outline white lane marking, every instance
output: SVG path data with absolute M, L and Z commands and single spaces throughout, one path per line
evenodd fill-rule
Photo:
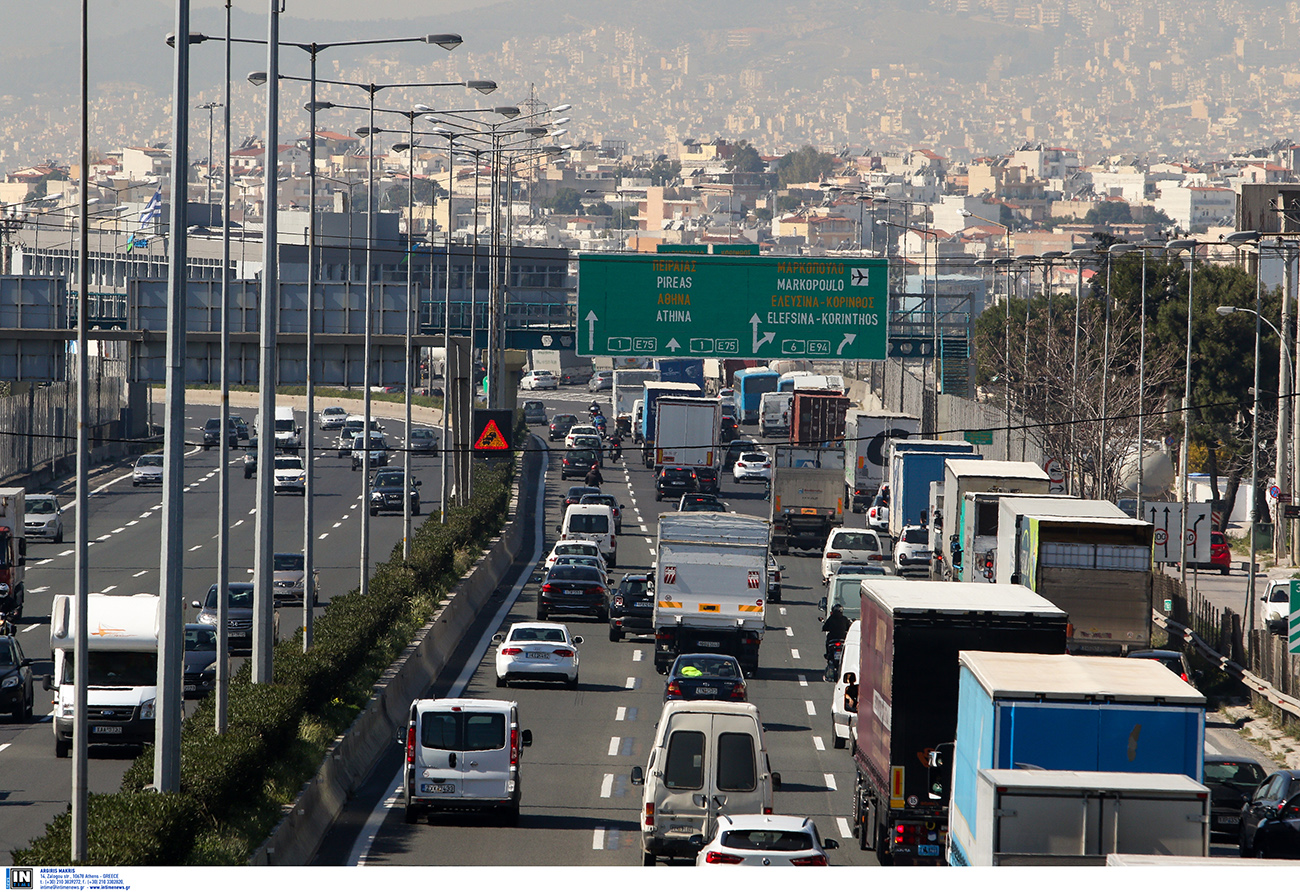
M 349 519 L 350 515 L 351 514 L 349 514 L 342 515 L 342 520 L 345 520 Z
M 633 650 L 633 656 L 632 658 L 634 662 L 642 661 L 643 657 L 643 652 L 640 648 Z
M 104 541 L 111 538 L 111 533 L 96 537 L 96 541 Z
M 806 711 L 809 716 L 816 716 L 816 711 L 815 704 L 811 701 L 805 701 Z
M 824 774 L 825 785 L 829 790 L 833 791 L 837 790 L 837 786 L 833 774 Z
M 622 706 L 617 707 L 615 721 L 626 721 L 626 707 Z
M 125 527 L 120 527 L 113 530 L 112 529 L 111 534 L 117 534 L 125 532 Z
M 813 742 L 816 750 L 820 751 L 824 751 L 825 749 L 823 738 L 819 736 L 813 736 Z
M 322 533 L 318 538 L 319 540 L 323 540 L 327 538 L 329 534 L 327 531 L 326 533 Z
M 2 752 L 10 747 L 11 745 L 10 743 L 6 743 L 4 744 L 0 744 L 0 752 Z
M 336 523 L 334 523 L 332 528 L 337 528 L 341 527 L 342 523 L 341 521 Z
M 108 593 L 116 589 L 118 586 L 114 585 L 110 585 L 103 588 L 102 591 L 104 593 Z
M 791 648 L 791 655 L 792 659 L 796 660 L 800 659 L 800 654 L 798 650 Z
M 34 594 L 41 593 L 48 590 L 50 586 L 38 586 L 40 587 L 31 588 L 27 589 L 27 593 Z
M 1204 744 L 1205 753 L 1209 755 L 1221 755 L 1220 751 L 1207 740 Z
M 162 506 L 162 504 L 157 504 L 159 505 L 152 506 L 150 510 L 155 511 L 161 510 Z
M 610 738 L 610 744 L 607 755 L 611 756 L 619 755 L 618 754 L 621 742 L 620 738 L 616 736 Z
M 238 526 L 245 522 L 241 519 L 237 521 L 231 526 Z
M 644 533 L 649 532 L 649 530 L 647 526 L 641 523 L 640 527 L 640 531 Z
M 783 606 L 779 608 L 779 614 L 783 616 L 787 615 L 787 609 Z
M 134 574 L 133 573 L 133 578 L 138 578 L 143 575 L 150 571 L 146 570 L 141 570 Z
M 256 514 L 256 508 L 249 510 L 248 514 L 251 516 Z
M 40 624 L 32 624 L 22 629 L 23 633 L 28 633 L 38 628 Z
M 125 526 L 129 527 L 132 526 L 137 525 L 139 521 L 137 520 L 134 520 L 127 522 Z
M 786 627 L 785 630 L 787 637 L 793 637 L 794 633 L 792 627 Z
M 200 545 L 196 545 L 190 548 L 189 551 L 192 552 L 198 550 L 203 547 L 201 544 Z
M 612 790 L 614 779 L 614 774 L 605 774 L 602 783 L 600 793 L 600 798 L 610 798 L 612 794 Z
M 799 686 L 803 687 L 807 687 L 808 685 L 807 677 L 803 674 L 798 675 L 798 680 Z
M 599 827 L 593 831 L 593 839 L 592 850 L 603 850 L 605 847 L 605 828 Z
M 635 688 L 637 679 L 634 677 L 628 677 L 625 684 L 625 689 L 631 690 Z
M 842 836 L 847 838 L 852 836 L 852 830 L 846 818 L 842 817 L 837 817 L 837 821 L 838 827 Z
M 62 557 L 71 555 L 75 552 L 71 550 L 66 550 L 60 553 L 59 556 Z
M 53 559 L 51 558 L 47 558 L 37 562 L 36 561 L 37 565 L 45 565 L 51 563 Z

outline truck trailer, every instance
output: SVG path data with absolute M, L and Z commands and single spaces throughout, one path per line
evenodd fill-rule
M 792 546 L 821 552 L 831 530 L 842 524 L 844 504 L 841 485 L 844 457 L 843 448 L 812 448 L 777 445 L 772 466 L 772 482 L 770 508 L 771 547 L 774 553 L 787 554 Z
M 0 487 L 0 585 L 6 586 L 13 606 L 10 618 L 16 620 L 22 616 L 25 602 L 25 575 L 27 546 L 25 516 L 25 489 L 21 487 Z
M 847 413 L 844 438 L 845 456 L 845 505 L 855 513 L 864 512 L 884 482 L 889 443 L 896 440 L 905 440 L 918 435 L 921 420 L 913 416 L 850 409 Z
M 861 849 L 874 849 L 882 865 L 899 861 L 939 865 L 945 858 L 948 815 L 948 780 L 942 768 L 929 768 L 929 755 L 951 747 L 956 731 L 958 707 L 958 653 L 972 650 L 1059 654 L 1065 651 L 1067 617 L 1063 611 L 1022 586 L 912 581 L 875 577 L 861 581 L 859 692 L 855 746 L 854 833 Z
M 992 581 L 991 565 L 984 562 L 985 557 L 996 550 L 997 498 L 966 501 L 967 493 L 1048 494 L 1050 483 L 1047 473 L 1033 462 L 972 460 L 963 458 L 954 458 L 945 461 L 944 494 L 951 494 L 951 503 L 955 510 L 951 532 L 944 541 L 942 566 L 952 571 L 946 578 L 969 582 Z M 959 552 L 962 561 L 953 560 Z
M 717 444 L 721 415 L 720 403 L 717 398 L 692 398 L 665 395 L 659 399 L 656 414 L 656 430 L 652 466 L 657 469 L 667 465 L 697 468 L 704 467 L 718 468 L 721 463 L 721 451 Z
M 906 440 L 892 442 L 891 447 L 888 482 L 890 490 L 889 533 L 894 540 L 901 538 L 903 527 L 920 524 L 922 512 L 928 511 L 931 482 L 944 480 L 944 462 L 949 458 L 963 458 L 974 461 L 981 460 L 981 456 L 974 453 L 974 446 L 964 441 L 936 441 Z M 949 505 L 953 503 L 945 490 L 945 500 Z

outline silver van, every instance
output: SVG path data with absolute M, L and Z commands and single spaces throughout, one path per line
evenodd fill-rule
M 399 739 L 406 751 L 403 789 L 406 823 L 414 823 L 427 812 L 442 810 L 495 810 L 501 812 L 510 826 L 518 825 L 521 798 L 519 768 L 521 749 L 532 745 L 532 731 L 519 729 L 517 702 L 511 701 L 467 699 L 423 699 L 412 702 L 406 731 Z
M 630 782 L 644 787 L 641 838 L 644 865 L 653 865 L 657 857 L 677 856 L 694 858 L 704 841 L 714 835 L 718 814 L 772 814 L 774 791 L 780 787 L 780 775 L 771 771 L 758 710 L 753 704 L 706 701 L 670 701 L 663 706 L 647 768 L 633 767 Z

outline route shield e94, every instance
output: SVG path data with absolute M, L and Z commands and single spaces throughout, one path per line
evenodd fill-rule
M 790 358 L 857 360 L 884 360 L 887 352 L 887 261 L 881 258 L 821 258 L 663 254 L 584 254 L 579 257 L 577 353 L 590 356 L 676 356 L 768 359 Z

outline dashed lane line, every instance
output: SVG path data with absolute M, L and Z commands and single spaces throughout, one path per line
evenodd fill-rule
M 800 659 L 800 654 L 798 650 L 791 648 L 791 655 L 792 659 L 796 660 Z
M 811 701 L 805 701 L 805 705 L 808 716 L 814 716 L 817 714 L 815 704 Z
M 610 743 L 608 751 L 608 756 L 615 756 L 619 754 L 621 739 L 620 737 L 615 736 L 610 738 Z
M 38 629 L 40 624 L 35 623 L 30 625 L 23 628 L 22 631 L 24 633 L 28 633 Z
M 69 549 L 64 551 L 59 554 L 60 557 L 63 557 L 71 555 L 74 553 L 74 550 Z
M 638 679 L 634 677 L 627 677 L 625 685 L 625 689 L 630 690 L 636 689 L 638 685 Z
M 593 832 L 593 839 L 592 850 L 603 850 L 605 847 L 605 834 L 606 832 L 604 827 L 596 827 Z
M 150 571 L 146 570 L 141 570 L 134 574 L 133 573 L 133 578 L 138 578 L 144 575 Z
M 846 818 L 842 817 L 837 817 L 836 820 L 842 837 L 848 838 L 852 836 L 852 830 Z
M 619 706 L 621 707 L 617 707 L 616 712 L 615 720 L 620 722 L 626 720 L 627 709 L 623 706 Z
M 823 738 L 819 736 L 813 736 L 813 741 L 815 749 L 819 751 L 824 751 L 825 749 Z
M 118 588 L 118 586 L 114 585 L 110 585 L 103 588 L 102 591 L 104 593 L 108 593 Z
M 611 797 L 612 793 L 614 778 L 614 774 L 605 774 L 602 783 L 599 797 L 607 799 Z
M 643 657 L 643 653 L 642 649 L 638 648 L 634 649 L 632 659 L 634 662 L 638 662 L 642 661 Z
M 787 637 L 794 637 L 794 632 L 792 627 L 786 627 L 785 630 Z
M 827 789 L 831 791 L 838 790 L 834 776 L 831 774 L 827 773 L 823 775 Z
M 807 677 L 801 673 L 798 677 L 798 682 L 799 686 L 803 687 L 807 687 L 808 685 Z
M 120 527 L 113 530 L 112 529 L 111 534 L 117 534 L 125 532 L 125 527 Z

